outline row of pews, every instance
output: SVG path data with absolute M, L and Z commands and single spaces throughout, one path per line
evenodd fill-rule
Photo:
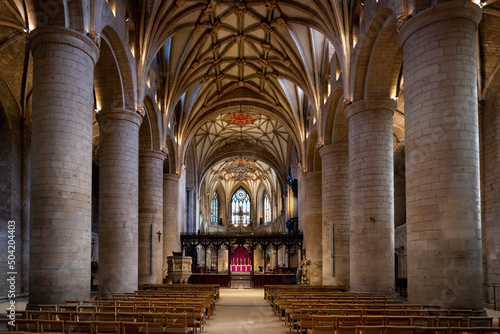
M 467 333 L 486 334 L 495 333 L 500 334 L 500 327 L 493 327 L 493 318 L 483 316 L 482 312 L 475 312 L 471 310 L 442 309 L 436 305 L 430 305 L 410 304 L 403 301 L 390 299 L 381 294 L 341 292 L 336 287 L 326 286 L 265 286 L 264 297 L 272 307 L 275 314 L 288 327 L 290 332 L 315 334 L 322 333 L 351 334 L 456 334 Z
M 114 294 L 110 297 L 84 301 L 77 301 L 67 300 L 64 304 L 52 305 L 38 305 L 36 310 L 15 310 L 15 323 L 9 325 L 9 319 L 2 319 L 8 332 L 25 333 L 76 333 L 97 334 L 101 333 L 112 334 L 147 334 L 180 333 L 184 334 L 202 332 L 207 321 L 215 308 L 215 304 L 219 297 L 219 285 L 148 285 L 142 290 L 124 294 Z

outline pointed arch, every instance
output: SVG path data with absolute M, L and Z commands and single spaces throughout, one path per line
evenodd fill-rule
M 96 106 L 98 110 L 117 108 L 125 108 L 123 93 L 122 79 L 117 61 L 112 47 L 107 39 L 103 38 L 101 42 L 100 53 L 99 59 L 95 67 L 94 76 L 94 84 L 95 96 L 97 104 Z M 135 108 L 130 110 L 135 110 Z
M 334 128 L 338 114 L 339 109 L 343 109 L 343 88 L 337 87 L 328 100 L 328 104 L 326 110 L 326 114 L 324 117 L 324 131 L 323 135 L 324 141 L 324 145 L 330 145 L 333 141 Z
M 117 70 L 119 74 L 121 91 L 119 99 L 126 110 L 137 110 L 137 101 L 136 92 L 137 82 L 136 73 L 134 69 L 135 61 L 128 46 L 124 43 L 115 29 L 110 26 L 105 26 L 102 31 L 101 42 L 101 59 L 102 57 L 102 44 L 104 40 L 111 51 Z
M 397 32 L 396 25 L 396 16 L 393 10 L 389 8 L 381 9 L 368 25 L 364 35 L 360 36 L 353 55 L 352 69 L 351 74 L 352 95 L 352 100 L 356 101 L 371 97 L 394 97 L 397 89 L 397 82 L 402 62 L 402 50 L 399 48 L 396 37 Z
M 144 119 L 148 119 L 150 129 L 151 137 L 151 148 L 154 150 L 161 150 L 161 136 L 159 120 L 159 116 L 160 112 L 149 96 L 146 96 L 144 100 L 145 112 Z
M 166 164 L 164 168 L 167 173 L 173 174 L 177 172 L 176 167 L 176 152 L 174 143 L 171 137 L 167 136 L 166 140 L 167 150 L 167 159 L 165 160 L 165 164 Z
M 244 225 L 249 225 L 251 220 L 251 214 L 252 206 L 250 192 L 246 190 L 244 186 L 240 185 L 232 194 L 231 199 L 231 221 L 233 225 L 239 225 L 240 223 Z
M 307 153 L 307 171 L 310 172 L 317 171 L 321 171 L 321 157 L 319 153 L 318 140 L 318 135 L 317 131 L 315 131 L 310 135 L 309 145 Z
M 212 196 L 210 203 L 210 222 L 213 224 L 217 224 L 219 220 L 220 205 L 219 196 L 217 190 L 215 190 Z
M 264 208 L 263 217 L 264 223 L 270 223 L 272 219 L 272 211 L 271 202 L 269 197 L 266 191 L 264 191 L 263 200 L 263 210 Z

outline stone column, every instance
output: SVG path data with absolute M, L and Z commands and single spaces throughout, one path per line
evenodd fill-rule
M 162 283 L 163 277 L 163 202 L 163 163 L 166 155 L 161 151 L 149 150 L 144 150 L 140 152 L 139 161 L 139 285 L 150 284 L 158 284 Z
M 179 184 L 179 177 L 175 174 L 163 174 L 163 191 L 164 195 L 163 214 L 163 272 L 163 276 L 165 276 L 167 268 L 167 257 L 173 255 L 172 251 L 180 252 L 181 250 L 179 232 L 178 214 L 179 204 L 178 192 Z
M 347 143 L 336 143 L 321 148 L 320 150 L 322 165 L 322 222 L 323 268 L 323 285 L 349 286 L 350 265 L 349 256 L 349 152 Z M 331 228 L 333 223 L 333 239 Z
M 408 293 L 410 302 L 440 304 L 445 308 L 482 309 L 482 284 L 479 161 L 476 49 L 476 30 L 482 14 L 480 7 L 469 1 L 449 1 L 421 12 L 404 24 L 398 37 L 403 46 L 405 89 L 405 116 L 408 264 Z
M 53 27 L 37 29 L 30 33 L 29 41 L 33 56 L 33 93 L 31 167 L 31 210 L 29 284 L 30 288 L 29 304 L 53 304 L 62 303 L 66 300 L 82 300 L 90 298 L 91 207 L 93 72 L 99 53 L 98 48 L 89 38 L 75 31 Z
M 487 102 L 482 111 L 483 116 L 482 121 L 483 134 L 479 137 L 482 139 L 481 147 L 483 147 L 482 178 L 483 185 L 481 194 L 483 201 L 481 226 L 483 239 L 482 247 L 483 253 L 483 264 L 484 282 L 491 283 L 498 282 L 500 275 L 500 242 L 500 225 L 497 218 L 500 217 L 500 203 L 498 195 L 500 192 L 500 171 L 497 166 L 500 166 L 500 136 L 496 134 L 500 133 L 500 110 L 495 100 L 492 99 Z M 485 287 L 485 303 L 493 304 L 494 295 L 492 287 Z M 496 294 L 500 293 L 497 288 Z
M 322 239 L 322 201 L 321 172 L 308 172 L 304 174 L 299 172 L 298 186 L 299 198 L 299 221 L 302 220 L 302 224 L 304 231 L 304 238 L 303 247 L 306 251 L 306 259 L 311 260 L 310 275 L 311 285 L 322 285 L 322 247 L 321 243 Z
M 99 291 L 100 295 L 107 295 L 111 293 L 121 293 L 132 292 L 138 289 L 138 205 L 139 153 L 139 129 L 142 119 L 136 112 L 120 109 L 100 110 L 97 115 L 100 130 L 99 191 Z
M 187 203 L 186 202 L 187 210 L 187 215 L 186 219 L 187 223 L 186 229 L 187 228 L 186 232 L 191 233 L 196 231 L 195 220 L 196 222 L 195 213 L 196 208 L 195 195 L 195 189 L 194 187 L 190 187 L 186 189 L 186 193 Z
M 177 237 L 179 245 L 177 251 L 181 251 L 180 241 L 179 234 L 183 232 L 187 232 L 187 209 L 186 202 L 187 204 L 186 181 L 186 172 L 184 166 L 181 170 L 179 179 L 178 180 L 178 210 L 177 208 L 178 216 L 178 231 Z
M 349 124 L 349 177 L 350 199 L 350 283 L 352 291 L 367 292 L 390 292 L 389 286 L 394 287 L 395 283 L 394 250 L 394 193 L 393 180 L 394 176 L 393 163 L 393 112 L 396 108 L 396 102 L 390 99 L 382 99 L 373 98 L 355 102 L 346 108 L 346 114 Z

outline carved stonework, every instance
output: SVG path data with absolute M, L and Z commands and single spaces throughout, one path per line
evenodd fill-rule
M 260 23 L 260 27 L 264 32 L 269 33 L 273 32 L 272 31 L 272 29 L 270 25 L 268 25 L 270 24 L 266 22 L 262 22 Z
M 93 31 L 89 33 L 89 36 L 94 43 L 95 43 L 98 48 L 100 48 L 101 41 L 101 37 L 99 33 Z
M 212 26 L 212 28 L 209 32 L 209 34 L 213 36 L 220 30 L 221 26 L 222 26 L 220 21 L 215 22 Z
M 286 20 L 280 17 L 280 18 L 277 19 L 277 21 L 278 25 L 279 25 L 284 28 L 287 28 L 288 26 Z
M 233 10 L 236 16 L 241 17 L 242 17 L 246 14 L 247 10 L 247 8 L 245 4 L 241 3 L 239 4 L 233 8 Z
M 207 4 L 205 11 L 204 9 L 204 14 L 207 16 L 211 15 L 210 14 L 215 12 L 217 7 L 217 2 L 215 0 L 211 0 L 209 4 Z
M 242 34 L 240 34 L 234 37 L 236 42 L 240 44 L 245 43 L 246 41 L 246 36 Z
M 277 1 L 275 0 L 266 0 L 265 4 L 267 9 L 270 10 L 274 10 L 278 8 Z
M 188 280 L 191 275 L 191 270 L 192 258 L 183 256 L 168 256 L 167 259 L 168 269 L 168 273 L 165 279 L 167 284 L 186 284 Z

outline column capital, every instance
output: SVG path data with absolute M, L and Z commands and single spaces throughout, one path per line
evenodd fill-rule
M 319 177 L 321 177 L 322 173 L 321 171 L 307 171 L 304 175 L 305 179 L 311 179 Z
M 347 152 L 348 150 L 348 143 L 346 142 L 344 143 L 335 143 L 323 146 L 319 150 L 320 155 L 322 158 L 327 155 L 331 154 L 335 152 Z
M 482 9 L 476 4 L 469 0 L 460 0 L 458 1 L 453 1 L 445 2 L 429 8 L 419 13 L 414 17 L 410 18 L 399 30 L 397 38 L 400 45 L 402 47 L 409 37 L 424 27 L 437 23 L 437 22 L 454 19 L 458 19 L 469 20 L 473 22 L 477 25 L 480 21 L 482 17 Z
M 162 162 L 164 161 L 166 157 L 166 153 L 162 152 L 164 151 L 154 150 L 149 150 L 145 149 L 147 150 L 141 150 L 139 154 L 140 158 L 151 158 L 161 160 Z
M 137 125 L 139 127 L 142 122 L 142 117 L 138 113 L 124 109 L 114 108 L 108 109 L 101 110 L 97 113 L 96 118 L 100 126 L 102 126 L 105 120 L 118 120 L 127 121 Z
M 87 36 L 74 30 L 58 27 L 53 27 L 48 26 L 41 28 L 37 28 L 30 32 L 28 39 L 28 46 L 35 55 L 37 48 L 45 46 L 49 44 L 63 44 L 71 46 L 87 54 L 92 60 L 95 66 L 97 62 L 100 54 L 99 49 L 95 42 Z
M 397 109 L 397 102 L 390 98 L 369 98 L 362 100 L 356 101 L 351 104 L 346 108 L 344 112 L 347 119 L 361 112 L 369 110 L 386 110 L 392 113 Z
M 178 181 L 179 179 L 179 175 L 177 174 L 168 173 L 164 173 L 163 175 L 164 177 L 164 181 Z

